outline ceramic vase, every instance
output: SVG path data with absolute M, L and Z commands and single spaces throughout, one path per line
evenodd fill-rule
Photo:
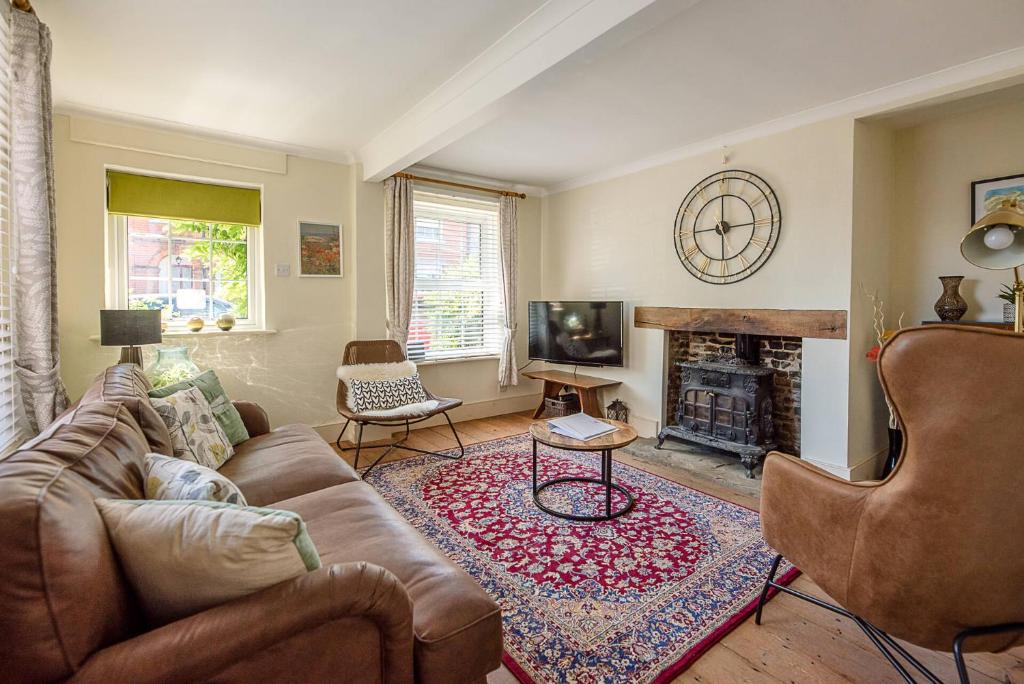
M 943 293 L 935 303 L 934 310 L 942 322 L 955 322 L 960 320 L 966 312 L 968 307 L 967 303 L 961 295 L 958 289 L 964 276 L 940 276 L 939 279 L 943 287 Z

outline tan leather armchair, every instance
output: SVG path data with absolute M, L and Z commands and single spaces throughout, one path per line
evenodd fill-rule
M 838 605 L 830 605 L 774 583 L 774 567 L 765 586 L 757 622 L 769 587 L 793 594 L 853 619 L 908 681 L 914 681 L 899 658 L 929 678 L 930 674 L 889 636 L 932 649 L 953 650 L 962 682 L 968 681 L 962 651 L 999 651 L 1024 642 L 1024 552 L 1021 548 L 1024 518 L 1024 336 L 989 329 L 958 326 L 930 326 L 899 331 L 883 348 L 878 360 L 879 376 L 904 432 L 904 451 L 894 471 L 883 481 L 848 483 L 785 453 L 771 453 L 764 464 L 761 507 L 763 533 L 768 543 L 821 587 Z

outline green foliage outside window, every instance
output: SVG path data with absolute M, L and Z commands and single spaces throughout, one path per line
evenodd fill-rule
M 206 229 L 208 226 L 213 241 L 206 239 L 190 244 L 184 252 L 187 257 L 209 265 L 211 277 L 215 286 L 221 281 L 225 281 L 210 295 L 224 299 L 233 305 L 233 314 L 238 318 L 248 318 L 248 255 L 245 226 L 228 224 L 208 224 L 177 221 L 171 221 L 171 236 L 198 234 L 207 239 Z M 226 240 L 239 242 L 221 242 Z

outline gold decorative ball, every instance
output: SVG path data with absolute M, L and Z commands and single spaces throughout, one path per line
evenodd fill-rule
M 203 318 L 196 316 L 197 317 L 190 318 L 187 322 L 187 327 L 190 332 L 198 332 L 202 330 L 204 326 L 204 322 Z
M 223 331 L 229 331 L 236 325 L 236 319 L 232 314 L 225 312 L 220 315 L 216 320 L 216 324 L 219 329 Z

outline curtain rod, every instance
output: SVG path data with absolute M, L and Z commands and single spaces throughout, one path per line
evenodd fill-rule
M 461 183 L 447 180 L 424 177 L 403 172 L 393 173 L 394 177 L 405 178 L 410 180 L 465 189 L 480 191 L 506 196 L 516 197 L 520 199 L 526 199 L 526 194 L 517 192 Z

